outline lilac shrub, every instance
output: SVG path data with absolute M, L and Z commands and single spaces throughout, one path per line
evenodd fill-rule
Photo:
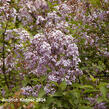
M 30 74 L 31 73 L 32 73 L 38 76 L 41 75 L 48 75 L 48 80 L 51 80 L 59 83 L 65 79 L 69 85 L 70 83 L 71 85 L 71 81 L 75 81 L 77 76 L 80 74 L 82 74 L 82 70 L 81 72 L 78 67 L 78 62 L 80 62 L 80 59 L 78 58 L 79 54 L 77 45 L 75 44 L 75 40 L 70 33 L 68 29 L 67 29 L 70 25 L 66 20 L 67 16 L 70 21 L 71 17 L 72 16 L 68 16 L 75 10 L 71 10 L 76 6 L 71 5 L 71 6 L 64 2 L 54 7 L 55 10 L 49 12 L 43 15 L 42 12 L 39 16 L 37 12 L 38 9 L 34 6 L 35 11 L 36 12 L 31 15 L 32 11 L 33 12 L 32 8 L 29 8 L 33 1 L 31 1 L 31 3 L 27 1 L 27 2 L 24 6 L 24 11 L 23 11 L 22 7 L 21 10 L 22 13 L 24 12 L 25 22 L 32 22 L 34 17 L 36 18 L 36 25 L 40 25 L 41 24 L 46 25 L 41 27 L 42 31 L 42 32 L 39 31 L 34 37 L 31 41 L 31 46 L 29 47 L 27 52 L 25 52 L 26 66 L 26 70 L 28 70 Z M 80 11 L 81 5 L 78 9 L 77 18 L 74 19 L 78 19 L 80 15 L 81 17 L 83 16 L 80 14 L 81 10 Z M 40 7 L 39 7 L 42 11 L 44 6 L 47 7 L 47 5 L 44 1 L 44 4 L 38 6 L 42 6 Z M 19 16 L 22 17 L 19 19 L 24 19 L 23 18 L 23 16 Z M 72 30 L 76 28 L 72 26 Z M 37 2 L 40 4 L 37 0 L 36 2 Z M 20 14 L 20 13 L 18 14 L 22 15 L 24 14 Z M 24 24 L 24 21 L 22 20 L 23 22 Z M 84 15 L 84 10 L 83 13 Z M 26 17 L 25 15 L 26 13 Z
M 66 97 L 71 103 L 71 109 L 72 105 L 76 105 L 72 108 L 77 108 L 82 106 L 82 104 L 86 106 L 83 99 L 86 98 L 91 104 L 95 109 L 105 109 L 105 100 L 107 99 L 102 98 L 103 100 L 99 102 L 97 100 L 100 98 L 93 98 L 99 93 L 104 96 L 108 96 L 104 90 L 106 89 L 103 85 L 99 86 L 102 80 L 98 79 L 94 77 L 97 73 L 108 72 L 106 69 L 108 65 L 107 57 L 109 57 L 107 36 L 107 32 L 108 28 L 107 24 L 109 12 L 104 9 L 98 8 L 94 8 L 90 1 L 72 0 L 21 0 L 17 1 L 5 0 L 0 0 L 0 31 L 4 34 L 0 34 L 3 40 L 0 39 L 0 53 L 2 53 L 0 59 L 0 75 L 4 74 L 3 75 L 7 77 L 7 83 L 9 80 L 9 90 L 17 87 L 22 90 L 22 94 L 26 96 L 26 97 L 31 96 L 36 98 L 41 91 L 39 90 L 43 88 L 48 95 L 47 96 L 49 99 L 49 94 L 53 94 L 59 91 L 55 84 L 61 85 L 62 84 L 66 85 L 66 90 L 65 87 L 62 91 L 62 100 L 66 101 Z M 1 89 L 2 96 L 5 96 L 5 89 Z M 100 1 L 104 7 L 106 5 L 106 1 Z M 71 101 L 74 96 L 73 103 Z M 70 100 L 69 95 L 72 95 Z M 104 60 L 100 57 L 103 56 Z M 45 81 L 42 80 L 46 77 Z M 64 105 L 63 101 L 59 100 L 63 103 Z M 81 108 L 86 108 L 85 106 Z M 74 92 L 74 95 L 71 93 Z M 65 84 L 62 82 L 66 82 Z M 97 91 L 94 90 L 97 89 Z
M 27 52 L 25 53 L 26 65 L 26 70 L 31 72 L 27 72 L 29 73 L 32 73 L 38 76 L 38 77 L 42 75 L 47 75 L 48 77 L 48 81 L 54 81 L 58 83 L 63 82 L 61 81 L 66 80 L 67 84 L 71 84 L 73 83 L 71 82 L 76 80 L 76 76 L 82 75 L 82 71 L 78 69 L 78 63 L 80 62 L 78 48 L 76 44 L 74 42 L 74 38 L 70 35 L 66 35 L 59 30 L 54 29 L 47 33 L 43 34 L 36 34 L 32 40 L 31 42 L 32 42 L 31 46 L 29 47 Z
M 7 81 L 9 85 L 9 90 L 15 87 L 17 83 L 18 84 L 20 84 L 16 87 L 21 87 L 22 85 L 21 81 L 24 77 L 21 76 L 21 72 L 23 74 L 25 72 L 24 67 L 25 67 L 24 64 L 25 63 L 23 57 L 24 59 L 24 53 L 26 50 L 26 48 L 29 44 L 29 40 L 30 36 L 28 32 L 23 29 L 20 28 L 16 29 L 6 30 L 5 37 L 5 41 L 6 43 L 4 48 L 5 52 L 5 56 L 4 63 L 3 62 L 3 58 L 0 58 L 0 74 L 3 75 L 4 75 L 3 65 L 5 68 L 5 74 L 7 78 Z M 1 48 L 1 53 L 3 49 L 3 45 Z M 16 79 L 15 77 L 16 75 Z
M 69 86 L 70 85 L 71 85 L 73 80 L 75 83 L 77 77 L 83 74 L 81 70 L 78 67 L 79 62 L 81 62 L 79 58 L 79 54 L 77 44 L 76 46 L 75 40 L 69 32 L 70 31 L 66 28 L 70 26 L 66 20 L 66 17 L 72 12 L 71 10 L 72 8 L 66 4 L 64 3 L 62 3 L 57 6 L 54 7 L 56 10 L 47 13 L 46 16 L 42 15 L 40 15 L 36 16 L 37 20 L 36 21 L 36 25 L 41 24 L 46 25 L 41 27 L 43 31 L 39 31 L 31 40 L 31 44 L 28 48 L 27 52 L 25 52 L 25 67 L 29 74 L 31 74 L 31 73 L 37 76 L 38 77 L 45 75 L 47 76 L 47 80 L 48 80 L 47 86 L 45 86 L 45 88 L 46 90 L 49 85 L 49 81 L 53 81 L 59 83 L 59 84 L 63 81 L 65 80 Z
M 7 30 L 6 33 L 5 41 L 8 42 L 10 41 L 11 42 L 12 40 L 13 44 L 6 45 L 5 48 L 7 51 L 5 61 L 6 59 L 5 63 L 6 65 L 5 67 L 7 68 L 6 73 L 9 73 L 10 70 L 11 72 L 14 68 L 17 72 L 18 69 L 18 72 L 21 68 L 15 66 L 19 64 L 18 63 L 22 62 L 23 61 L 22 57 L 23 59 L 24 50 L 25 52 L 26 48 L 24 48 L 25 45 L 25 47 L 29 44 L 27 42 L 29 41 L 29 37 L 30 37 L 29 33 L 23 29 L 14 29 L 12 30 Z
M 55 90 L 54 85 L 52 86 L 49 84 L 51 80 L 52 81 L 57 82 L 59 85 L 64 79 L 67 83 L 67 85 L 72 85 L 72 82 L 76 82 L 76 81 L 78 77 L 84 73 L 78 68 L 78 63 L 81 62 L 79 58 L 79 53 L 77 43 L 78 41 L 79 46 L 87 49 L 90 45 L 91 47 L 95 46 L 98 47 L 97 49 L 98 51 L 99 46 L 98 40 L 100 40 L 99 35 L 93 32 L 88 32 L 92 30 L 91 25 L 93 28 L 97 28 L 97 25 L 100 21 L 98 20 L 103 18 L 104 18 L 101 10 L 98 11 L 98 15 L 96 9 L 91 9 L 90 7 L 92 6 L 90 3 L 86 2 L 82 2 L 79 0 L 73 0 L 62 2 L 63 1 L 58 1 L 59 4 L 56 4 L 51 0 L 55 6 L 51 6 L 52 9 L 49 10 L 49 8 L 46 4 L 46 9 L 45 13 L 42 12 L 44 12 L 43 8 L 39 8 L 41 9 L 40 14 L 39 13 L 35 14 L 33 14 L 36 19 L 36 25 L 39 25 L 40 27 L 37 33 L 31 41 L 31 46 L 27 49 L 29 50 L 25 53 L 26 65 L 26 69 L 30 75 L 31 73 L 35 75 L 39 78 L 44 75 L 47 76 L 47 82 L 45 86 L 44 85 L 44 90 L 48 93 L 52 93 L 52 94 L 56 92 L 56 88 Z M 101 108 L 105 108 L 104 103 L 98 103 L 95 100 L 95 104 L 91 103 L 93 105 L 95 105 L 95 108 L 100 108 L 100 104 L 101 104 Z M 84 39 L 84 47 L 82 44 L 80 39 Z M 89 6 L 91 12 L 89 12 L 90 14 L 87 13 L 88 9 L 88 5 Z M 72 32 L 74 33 L 72 35 L 71 31 L 76 31 L 76 33 Z M 84 58 L 88 61 L 89 61 L 88 58 Z M 87 69 L 91 69 L 88 67 L 87 65 Z M 84 51 L 86 52 L 87 51 L 88 53 L 88 50 Z M 76 39 L 73 37 L 77 37 Z M 91 97 L 94 99 L 96 98 Z M 92 80 L 91 77 L 90 80 Z
M 33 49 L 28 48 L 28 52 L 26 53 L 25 54 L 26 59 L 27 63 L 28 63 L 26 68 L 29 69 L 31 69 L 31 72 L 28 73 L 33 73 L 37 75 L 43 75 L 47 74 L 47 67 L 51 69 L 53 74 L 60 74 L 65 75 L 69 70 L 69 75 L 71 71 L 72 72 L 71 74 L 77 75 L 82 74 L 80 70 L 79 72 L 78 66 L 78 62 L 80 62 L 80 59 L 78 58 L 79 54 L 77 45 L 74 42 L 74 40 L 72 36 L 70 35 L 66 35 L 59 30 L 55 30 L 54 28 L 54 30 L 49 32 L 47 35 L 41 34 L 36 34 L 34 39 L 32 39 L 32 45 L 30 47 Z M 30 63 L 32 63 L 32 66 L 30 66 Z

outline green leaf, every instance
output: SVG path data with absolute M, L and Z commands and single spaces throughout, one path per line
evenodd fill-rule
M 59 86 L 62 90 L 65 90 L 67 86 L 67 84 L 65 80 L 64 81 L 63 80 Z
M 98 97 L 97 100 L 98 104 L 99 103 L 103 102 L 103 98 L 102 97 Z
M 41 88 L 38 94 L 38 97 L 41 98 L 46 94 L 46 93 L 43 88 Z
M 107 83 L 102 83 L 104 82 L 100 83 L 99 88 L 102 94 L 104 99 L 106 99 L 107 93 L 107 88 L 106 87 Z
M 90 77 L 94 83 L 96 80 L 91 74 Z
M 46 101 L 46 104 L 49 105 L 55 101 L 55 99 L 54 98 L 49 96 Z
M 57 99 L 56 104 L 58 107 L 62 107 L 62 103 L 59 99 L 58 101 Z
M 78 87 L 84 89 L 86 88 L 90 88 L 93 89 L 93 86 L 89 85 L 82 85 Z
M 92 107 L 88 106 L 79 106 L 79 109 L 94 109 Z
M 94 4 L 92 5 L 97 6 L 98 5 L 99 7 L 100 3 L 100 0 L 90 0 L 91 4 Z
M 57 91 L 53 96 L 54 97 L 59 97 L 63 96 L 62 92 L 61 91 Z

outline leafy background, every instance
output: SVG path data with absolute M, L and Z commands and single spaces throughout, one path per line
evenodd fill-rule
M 25 7 L 25 10 L 29 13 L 22 13 L 20 9 L 24 6 L 26 1 L 10 0 L 4 1 L 6 0 L 1 0 L 0 3 L 0 62 L 0 86 L 1 94 L 0 92 L 1 105 L 0 103 L 2 109 L 108 109 L 109 107 L 109 0 L 86 0 L 82 1 L 76 0 L 45 0 L 47 1 L 42 0 L 36 3 L 42 3 L 42 7 L 36 11 L 32 10 Z M 73 12 L 67 14 L 64 17 L 69 26 L 65 28 L 68 32 L 61 30 L 67 33 L 64 34 L 71 34 L 74 39 L 78 47 L 79 53 L 79 57 L 81 61 L 79 64 L 79 69 L 81 69 L 84 75 L 77 76 L 76 80 L 72 81 L 72 85 L 68 85 L 65 80 L 59 83 L 52 81 L 48 81 L 51 88 L 54 84 L 55 92 L 53 93 L 45 93 L 44 87 L 47 82 L 47 76 L 42 76 L 38 77 L 33 74 L 29 74 L 30 71 L 25 70 L 25 65 L 26 65 L 24 57 L 24 53 L 31 44 L 28 38 L 23 41 L 22 40 L 21 36 L 25 35 L 25 33 L 27 37 L 28 35 L 25 31 L 27 31 L 32 39 L 35 34 L 43 31 L 43 28 L 46 28 L 45 25 L 47 21 L 37 24 L 36 21 L 37 15 L 46 16 L 48 12 L 59 11 L 55 7 L 60 5 L 64 3 L 65 5 L 72 6 Z M 2 98 L 36 98 L 35 96 L 29 95 L 31 96 L 22 95 L 22 87 L 30 86 L 32 87 L 36 85 L 40 85 L 42 86 L 39 90 L 37 94 L 37 98 L 45 98 L 47 100 L 43 102 L 32 102 L 26 103 L 18 101 L 19 102 L 12 102 L 10 103 L 6 102 L 2 102 Z M 9 33 L 6 33 L 7 30 L 14 30 L 10 36 L 15 36 L 6 41 L 6 39 Z M 24 30 L 24 33 L 22 32 L 20 35 L 19 31 L 21 31 Z M 28 21 L 28 16 L 32 16 L 30 17 L 30 21 Z M 14 29 L 17 29 L 20 28 L 18 32 Z M 12 9 L 16 10 L 15 14 Z M 59 13 L 58 14 L 59 16 L 63 16 Z M 26 14 L 23 18 L 23 14 Z M 22 3 L 20 6 L 20 1 Z M 19 45 L 22 43 L 21 47 Z M 12 16 L 16 16 L 15 18 Z M 20 56 L 19 58 L 18 53 Z M 28 4 L 29 6 L 29 1 Z

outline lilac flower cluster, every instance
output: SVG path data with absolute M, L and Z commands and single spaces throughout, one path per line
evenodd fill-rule
M 15 8 L 14 7 L 10 8 L 10 3 L 9 5 L 10 0 L 1 0 L 0 3 L 3 5 L 0 5 L 0 24 L 7 22 L 7 20 L 13 21 L 11 22 L 13 23 L 17 22 L 16 21 L 17 12 Z
M 21 88 L 22 94 L 28 96 L 32 96 L 30 95 L 37 97 L 38 95 L 38 93 L 41 87 L 41 85 L 37 85 L 33 87 L 28 86 L 24 87 Z
M 97 103 L 97 96 L 94 98 L 87 98 L 90 102 L 90 103 L 94 105 L 94 109 L 107 109 L 106 103 L 103 102 Z
M 52 81 L 59 82 L 59 83 L 65 79 L 66 79 L 67 83 L 69 84 L 74 80 L 76 79 L 75 76 L 83 73 L 78 69 L 78 64 L 80 61 L 79 57 L 78 59 L 79 54 L 77 45 L 74 42 L 74 40 L 72 36 L 70 35 L 66 35 L 59 30 L 54 29 L 47 33 L 43 34 L 36 34 L 32 40 L 31 42 L 32 42 L 31 46 L 28 49 L 27 53 L 25 53 L 25 57 L 27 65 L 26 66 L 27 70 L 31 70 L 32 71 L 28 73 L 33 73 L 37 75 L 37 76 L 42 75 L 48 75 L 48 79 Z
M 19 63 L 23 62 L 23 56 L 25 49 L 26 51 L 26 46 L 28 45 L 27 41 L 29 41 L 30 36 L 28 32 L 23 29 L 18 28 L 20 29 L 6 30 L 5 37 L 5 41 L 10 43 L 6 44 L 5 45 L 5 49 L 7 52 L 5 54 L 6 58 L 5 59 L 5 68 L 7 69 L 5 73 L 11 73 L 13 70 L 21 72 L 20 71 L 22 70 L 21 66 L 17 67 L 16 67 Z M 1 71 L 0 73 L 2 73 L 2 65 L 3 67 L 2 63 L 3 65 L 2 61 L 2 57 L 0 60 L 0 71 Z M 2 46 L 1 48 L 1 53 L 2 51 Z

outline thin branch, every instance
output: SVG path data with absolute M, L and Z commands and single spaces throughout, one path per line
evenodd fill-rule
M 3 55 L 2 54 L 3 61 L 3 65 L 2 69 L 4 76 L 5 82 L 7 86 L 8 90 L 9 88 L 9 86 L 6 75 L 5 62 L 5 34 L 7 29 L 8 23 L 6 23 L 6 26 L 4 31 L 2 35 L 3 35 L 3 47 L 2 51 Z

